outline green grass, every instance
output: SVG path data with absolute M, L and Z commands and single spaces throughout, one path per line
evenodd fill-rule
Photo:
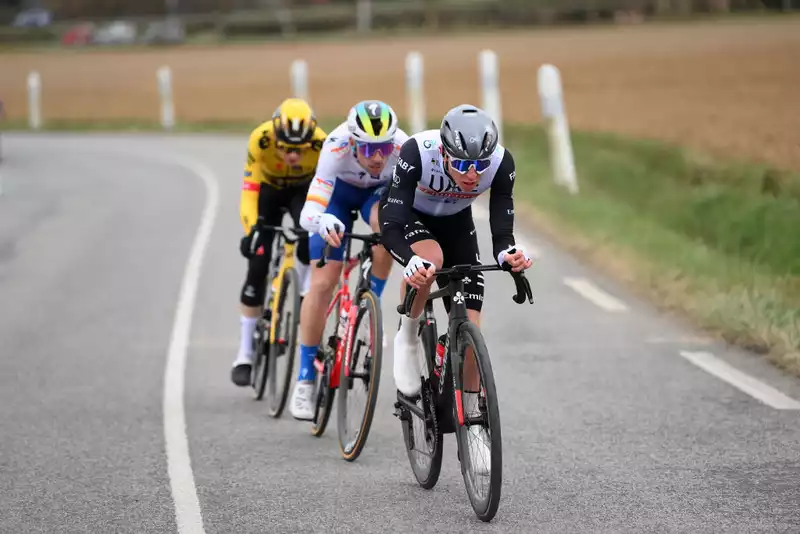
M 517 163 L 516 197 L 523 200 L 516 213 L 530 217 L 539 229 L 597 267 L 627 283 L 664 309 L 680 312 L 705 329 L 743 347 L 765 354 L 776 365 L 800 376 L 800 176 L 757 164 L 723 161 L 658 142 L 632 140 L 616 136 L 572 131 L 580 193 L 573 196 L 552 182 L 545 134 L 539 127 L 507 126 L 506 141 Z M 93 122 L 49 121 L 45 131 L 161 131 L 154 121 L 117 121 Z M 232 133 L 243 136 L 258 122 L 212 122 L 178 125 L 174 131 Z M 25 122 L 7 122 L 4 130 L 26 129 Z M 320 121 L 329 132 L 342 118 Z
M 537 128 L 515 128 L 507 133 L 507 143 L 514 154 L 518 166 L 516 194 L 534 208 L 534 218 L 549 234 L 611 274 L 629 282 L 664 307 L 681 312 L 709 330 L 738 345 L 769 355 L 770 361 L 800 376 L 800 176 L 752 164 L 723 162 L 659 143 L 627 140 L 615 136 L 572 132 L 580 194 L 572 196 L 552 182 L 544 133 Z

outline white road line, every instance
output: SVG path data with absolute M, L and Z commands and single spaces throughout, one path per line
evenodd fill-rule
M 202 263 L 216 216 L 219 199 L 218 184 L 212 172 L 204 166 L 193 161 L 174 159 L 172 163 L 178 163 L 202 179 L 206 190 L 206 200 L 199 225 L 184 272 L 170 342 L 164 377 L 163 410 L 167 460 L 171 491 L 174 502 L 178 532 L 182 534 L 204 534 L 204 530 L 199 501 L 192 471 L 186 428 L 184 401 L 184 386 L 187 351 L 193 312 Z
M 595 286 L 592 282 L 583 278 L 576 278 L 564 277 L 563 283 L 591 302 L 604 309 L 610 312 L 621 312 L 629 310 L 624 303 Z
M 800 403 L 766 384 L 743 372 L 731 366 L 722 360 L 707 352 L 698 352 L 680 351 L 681 356 L 702 369 L 735 387 L 767 405 L 775 409 L 784 410 L 800 410 Z

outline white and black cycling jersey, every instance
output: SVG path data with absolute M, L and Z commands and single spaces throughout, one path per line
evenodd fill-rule
M 384 243 L 393 255 L 405 264 L 414 254 L 405 239 L 404 228 L 412 222 L 414 212 L 436 217 L 449 217 L 468 209 L 475 200 L 486 191 L 490 191 L 489 211 L 491 232 L 496 256 L 515 242 L 513 234 L 514 208 L 512 193 L 515 176 L 515 164 L 510 151 L 498 144 L 491 157 L 491 164 L 481 175 L 477 186 L 471 191 L 462 191 L 447 173 L 438 128 L 415 134 L 406 141 L 401 148 L 390 186 L 381 205 L 382 232 Z
M 439 131 L 435 129 L 421 132 L 409 138 L 415 140 L 419 151 L 420 165 L 419 169 L 420 177 L 416 189 L 413 208 L 422 213 L 435 216 L 443 216 L 452 215 L 462 210 L 473 203 L 480 195 L 490 188 L 503 160 L 506 149 L 499 144 L 491 157 L 490 167 L 480 177 L 480 181 L 474 190 L 469 192 L 463 191 L 450 178 L 445 171 Z M 414 164 L 402 158 L 397 163 Z

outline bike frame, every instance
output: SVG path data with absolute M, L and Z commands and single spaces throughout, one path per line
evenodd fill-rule
M 286 229 L 279 226 L 265 226 L 264 229 L 274 231 L 276 252 L 273 256 L 270 272 L 272 275 L 272 282 L 266 299 L 269 304 L 271 313 L 270 318 L 270 333 L 269 340 L 271 345 L 276 342 L 277 328 L 277 321 L 271 320 L 278 315 L 279 298 L 275 298 L 276 295 L 280 295 L 283 286 L 285 273 L 287 269 L 294 267 L 295 260 L 294 256 L 299 236 L 290 237 L 286 233 Z M 300 232 L 299 230 L 292 230 Z
M 326 317 L 329 317 L 338 302 L 340 306 L 339 317 L 343 308 L 347 314 L 347 321 L 345 329 L 344 339 L 338 339 L 334 363 L 329 376 L 329 388 L 339 388 L 342 358 L 346 355 L 347 359 L 345 373 L 349 378 L 349 360 L 352 349 L 352 335 L 358 315 L 358 306 L 352 305 L 359 300 L 362 292 L 368 288 L 368 281 L 372 263 L 372 256 L 371 247 L 377 244 L 377 237 L 345 233 L 346 247 L 340 281 L 341 286 L 332 299 L 326 311 Z M 351 296 L 349 278 L 354 268 L 359 265 L 361 266 L 359 279 L 354 300 Z M 359 239 L 365 242 L 363 248 L 356 257 L 351 257 L 352 239 Z M 314 365 L 318 373 L 324 372 L 324 362 L 315 358 Z M 323 258 L 319 261 L 318 265 L 327 263 L 326 257 L 330 248 L 328 244 L 323 252 Z M 375 334 L 370 332 L 371 337 Z
M 436 386 L 438 395 L 442 395 L 448 373 L 452 374 L 453 391 L 456 407 L 457 420 L 459 427 L 465 424 L 462 395 L 463 391 L 462 371 L 464 362 L 461 358 L 458 331 L 462 324 L 469 321 L 464 294 L 464 279 L 468 274 L 490 271 L 504 270 L 497 265 L 457 265 L 451 268 L 443 269 L 436 274 L 449 277 L 447 287 L 431 292 L 427 297 L 424 310 L 424 326 L 433 328 L 434 344 L 438 336 L 437 324 L 433 309 L 433 300 L 449 296 L 451 300 L 448 318 L 448 346 L 442 364 L 443 371 L 436 381 L 429 361 L 429 377 L 432 386 Z M 521 303 L 527 298 L 533 304 L 533 300 L 529 283 L 522 273 L 512 273 L 517 286 L 517 293 L 514 297 L 514 302 Z M 423 410 L 398 393 L 399 399 L 407 409 L 413 412 L 423 420 L 427 420 L 424 412 L 432 408 L 425 406 L 427 399 L 422 394 Z M 410 310 L 417 292 L 409 286 L 404 299 L 404 303 L 398 306 L 398 313 L 407 314 Z M 483 422 L 481 418 L 470 418 L 469 424 L 479 424 Z M 443 401 L 439 397 L 438 404 Z

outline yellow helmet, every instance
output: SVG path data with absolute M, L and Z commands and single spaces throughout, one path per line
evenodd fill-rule
M 296 98 L 288 98 L 281 103 L 272 116 L 273 127 L 277 140 L 283 143 L 293 145 L 300 145 L 310 142 L 312 138 L 317 125 L 317 122 L 312 109 L 308 103 L 302 99 Z

